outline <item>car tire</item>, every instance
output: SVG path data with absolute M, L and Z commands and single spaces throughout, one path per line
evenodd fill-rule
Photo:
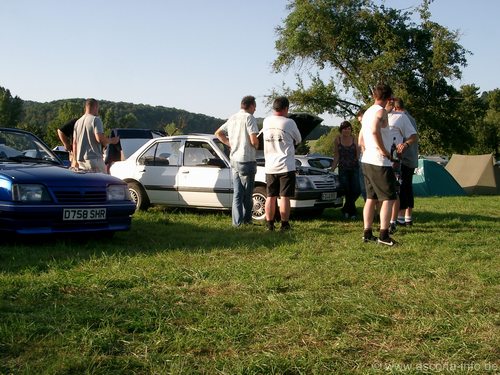
M 149 198 L 148 198 L 147 194 L 144 189 L 141 185 L 135 182 L 129 182 L 128 184 L 128 188 L 132 199 L 136 205 L 136 210 L 146 210 L 149 208 L 150 204 Z
M 254 220 L 261 221 L 265 220 L 265 203 L 267 198 L 267 194 L 265 186 L 257 186 L 254 190 L 252 195 L 253 201 L 252 213 L 252 217 Z

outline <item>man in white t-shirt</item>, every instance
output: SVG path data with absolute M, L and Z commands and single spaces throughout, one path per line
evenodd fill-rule
M 373 90 L 374 104 L 363 113 L 362 126 L 359 137 L 359 143 L 364 148 L 361 160 L 365 183 L 367 197 L 363 211 L 364 232 L 362 239 L 366 242 L 374 241 L 385 245 L 392 246 L 396 243 L 389 235 L 389 226 L 393 203 L 397 197 L 396 190 L 396 181 L 390 158 L 390 152 L 392 140 L 388 122 L 387 112 L 384 107 L 392 97 L 392 89 L 387 84 L 378 84 Z M 380 235 L 378 239 L 372 234 L 372 228 L 376 205 L 380 200 Z
M 397 110 L 395 107 L 394 100 L 391 100 L 387 103 L 385 108 L 388 113 L 388 122 L 391 138 L 397 147 L 398 160 L 392 163 L 398 181 L 401 181 L 401 160 L 404 153 L 409 147 L 409 142 L 416 142 L 417 138 L 416 131 L 409 118 L 405 112 Z M 400 206 L 399 194 L 399 185 L 398 188 L 398 197 L 393 205 L 389 230 L 390 234 L 394 233 L 398 229 L 396 225 Z
M 402 147 L 401 168 L 400 206 L 397 221 L 399 225 L 411 226 L 413 222 L 412 219 L 412 213 L 414 206 L 414 196 L 412 182 L 415 169 L 418 167 L 418 128 L 415 120 L 405 109 L 404 101 L 400 98 L 395 98 L 394 103 L 395 109 L 406 114 L 415 131 L 415 134 L 409 138 L 404 140 Z
M 273 103 L 273 115 L 266 117 L 263 123 L 263 130 L 266 181 L 267 185 L 267 197 L 265 206 L 266 222 L 266 226 L 268 230 L 274 230 L 274 222 L 276 206 L 278 197 L 280 198 L 279 210 L 281 218 L 281 231 L 285 231 L 290 229 L 289 221 L 290 211 L 290 198 L 295 195 L 296 170 L 295 157 L 295 147 L 303 140 L 295 122 L 287 117 L 289 108 L 289 100 L 285 97 L 277 97 Z
M 256 158 L 256 150 L 259 144 L 257 136 L 259 131 L 255 117 L 253 115 L 256 109 L 256 101 L 254 96 L 246 96 L 241 100 L 240 111 L 229 118 L 215 133 L 219 140 L 230 147 L 230 160 L 232 168 L 233 180 L 232 226 L 238 227 L 244 224 L 250 224 L 252 220 L 252 214 L 253 202 L 252 198 L 257 167 Z

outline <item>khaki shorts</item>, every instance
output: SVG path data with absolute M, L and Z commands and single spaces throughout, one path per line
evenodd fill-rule
M 91 159 L 90 160 L 78 161 L 78 169 L 90 172 L 101 173 L 106 173 L 106 167 L 103 159 Z
M 378 166 L 370 164 L 362 163 L 362 168 L 364 176 L 367 199 L 376 199 L 381 201 L 388 200 L 393 200 L 397 199 L 396 180 L 393 168 L 384 166 Z

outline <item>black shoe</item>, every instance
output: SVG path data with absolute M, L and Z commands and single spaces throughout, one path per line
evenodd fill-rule
M 280 231 L 282 232 L 286 231 L 290 231 L 291 229 L 291 227 L 289 223 L 287 222 L 282 222 L 281 225 Z
M 378 238 L 372 234 L 371 235 L 365 236 L 362 237 L 364 243 L 365 241 L 365 243 L 372 242 L 377 242 Z
M 405 221 L 405 226 L 412 226 L 413 225 L 413 221 L 411 220 L 409 221 Z
M 397 227 L 396 223 L 390 223 L 389 230 L 389 234 L 393 234 L 397 231 Z
M 380 237 L 377 241 L 378 244 L 382 244 L 388 246 L 393 246 L 397 244 L 396 241 L 389 237 L 388 237 L 384 239 L 380 239 Z
M 274 231 L 275 227 L 274 226 L 274 221 L 266 221 L 266 230 L 269 231 Z

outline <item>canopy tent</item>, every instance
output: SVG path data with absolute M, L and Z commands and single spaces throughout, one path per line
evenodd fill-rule
M 415 196 L 461 196 L 466 195 L 466 193 L 449 172 L 441 165 L 436 162 L 424 159 L 419 159 L 418 163 L 418 167 L 413 178 L 413 188 Z
M 495 161 L 492 154 L 480 155 L 465 155 L 453 154 L 453 155 L 446 167 L 446 169 L 455 179 L 468 194 L 483 195 L 500 194 L 500 172 L 499 168 L 495 168 Z

